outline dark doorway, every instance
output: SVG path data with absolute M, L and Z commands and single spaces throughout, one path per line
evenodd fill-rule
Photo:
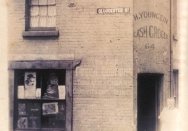
M 138 77 L 137 102 L 137 108 L 138 106 L 137 115 L 138 119 L 137 120 L 138 131 L 157 131 L 158 123 L 158 114 L 160 107 L 160 101 L 159 99 L 161 95 L 160 91 L 162 83 L 162 75 L 160 74 L 147 74 L 143 73 L 145 74 L 139 74 Z

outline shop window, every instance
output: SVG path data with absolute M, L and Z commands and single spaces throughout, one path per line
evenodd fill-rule
M 12 97 L 13 107 L 13 130 L 16 131 L 72 131 L 72 116 L 73 116 L 72 112 L 73 100 L 72 93 L 73 71 L 80 61 L 20 61 L 18 62 L 11 62 L 9 65 L 9 70 L 13 73 L 10 80 L 10 85 L 13 90 L 14 97 Z
M 30 129 L 31 130 L 43 129 L 48 128 L 48 130 L 53 128 L 61 130 L 65 130 L 65 115 L 66 111 L 65 88 L 65 70 L 15 70 L 15 94 L 16 92 L 15 99 L 15 126 L 14 124 L 15 129 L 19 129 L 25 130 Z

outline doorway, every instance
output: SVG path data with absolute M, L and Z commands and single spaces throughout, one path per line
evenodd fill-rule
M 138 107 L 137 114 L 137 127 L 138 131 L 158 131 L 158 118 L 160 107 L 160 99 L 162 99 L 161 87 L 162 85 L 162 74 L 150 74 L 142 73 L 138 75 L 137 85 L 138 83 L 137 94 L 137 109 Z

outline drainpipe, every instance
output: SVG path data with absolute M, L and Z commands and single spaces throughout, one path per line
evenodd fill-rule
M 172 27 L 173 29 L 172 24 L 172 17 L 173 19 L 172 14 L 173 10 L 172 12 L 173 7 L 172 9 L 173 5 L 173 4 L 172 0 L 170 0 L 170 97 L 172 97 L 173 91 L 172 87 L 173 89 L 172 84 L 172 77 L 173 77 L 172 73 L 173 69 L 173 64 L 172 66 L 173 62 L 172 64 L 173 60 L 172 62 L 173 56 L 172 58 L 173 53 L 172 44 Z

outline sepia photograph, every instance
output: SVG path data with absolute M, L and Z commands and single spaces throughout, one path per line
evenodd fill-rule
M 24 88 L 25 86 L 24 91 L 24 98 L 27 99 L 32 98 L 30 99 L 35 98 L 36 98 L 36 72 L 25 72 L 24 81 Z
M 58 103 L 54 102 L 56 103 L 43 103 L 42 108 L 43 115 L 57 114 L 58 112 Z
M 0 131 L 188 131 L 188 82 L 188 0 L 0 0 L 0 88 L 0 124 L 1 122 Z

